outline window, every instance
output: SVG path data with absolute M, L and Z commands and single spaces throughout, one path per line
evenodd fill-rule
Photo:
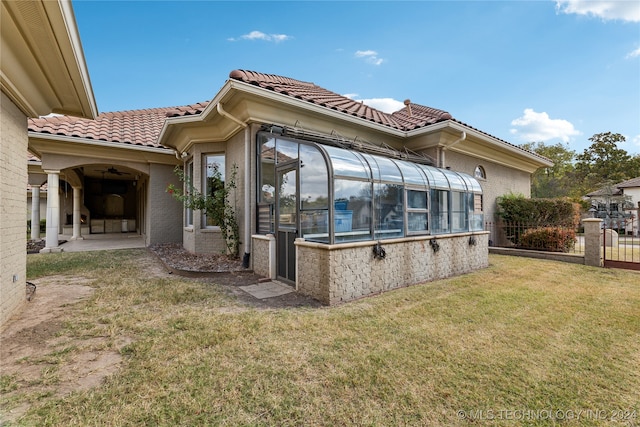
M 189 186 L 193 185 L 193 177 L 194 167 L 193 160 L 191 160 L 185 164 L 185 178 L 184 193 L 187 194 Z M 186 207 L 185 212 L 185 226 L 189 227 L 193 227 L 193 211 L 190 207 Z
M 433 189 L 432 192 L 432 233 L 449 233 L 449 190 Z
M 214 197 L 217 192 L 224 189 L 225 177 L 225 154 L 208 154 L 203 157 L 203 194 L 207 197 Z M 213 218 L 207 218 L 206 212 L 203 212 L 203 221 L 204 227 L 212 227 L 219 226 Z
M 412 190 L 407 190 L 407 226 L 409 234 L 423 233 L 428 230 L 428 196 L 426 191 Z
M 467 200 L 466 193 L 455 191 L 451 191 L 451 231 L 454 232 L 463 232 L 468 230 L 468 219 Z
M 475 167 L 474 176 L 477 179 L 486 179 L 486 173 L 483 167 L 479 165 Z
M 402 237 L 404 234 L 404 215 L 403 210 L 404 206 L 403 199 L 403 186 L 392 184 L 382 184 L 374 183 L 375 228 L 374 239 L 381 239 L 397 237 Z
M 339 242 L 359 240 L 371 240 L 371 202 L 372 184 L 368 182 L 363 181 L 340 179 L 334 179 L 334 229 L 335 241 Z
M 484 229 L 483 218 L 483 194 L 470 194 L 472 204 L 472 208 L 471 213 L 472 217 L 471 222 L 471 231 L 481 231 Z

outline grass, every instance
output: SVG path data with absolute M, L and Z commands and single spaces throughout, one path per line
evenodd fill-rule
M 598 411 L 631 410 L 625 425 L 639 425 L 640 415 L 640 274 L 525 258 L 491 255 L 489 268 L 466 275 L 398 290 L 333 308 L 261 310 L 244 307 L 229 298 L 215 285 L 175 278 L 171 280 L 148 277 L 136 266 L 143 252 L 115 251 L 90 253 L 33 255 L 28 258 L 29 278 L 63 273 L 87 276 L 96 290 L 90 300 L 72 307 L 64 333 L 87 338 L 94 336 L 129 337 L 134 340 L 120 351 L 126 359 L 122 369 L 98 388 L 74 393 L 62 399 L 39 400 L 33 396 L 22 396 L 36 403 L 18 425 L 220 425 L 224 426 L 353 425 L 553 425 L 545 410 L 564 416 L 564 426 L 604 425 Z M 0 378 L 2 390 L 16 389 L 16 378 Z M 578 410 L 590 411 L 578 419 Z

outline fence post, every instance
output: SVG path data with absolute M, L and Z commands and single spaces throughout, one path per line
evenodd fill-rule
M 601 243 L 600 235 L 602 219 L 596 218 L 583 219 L 585 247 L 585 265 L 602 267 L 601 252 L 600 253 Z

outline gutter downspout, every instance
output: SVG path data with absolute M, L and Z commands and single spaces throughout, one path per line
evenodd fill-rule
M 251 163 L 250 146 L 251 138 L 250 129 L 247 124 L 224 110 L 221 103 L 219 101 L 216 105 L 216 111 L 222 116 L 229 119 L 237 124 L 244 129 L 245 141 L 245 174 L 244 178 L 245 182 L 244 195 L 244 244 L 245 250 L 242 264 L 244 268 L 248 268 L 249 266 L 251 243 L 251 196 L 250 192 L 251 188 Z
M 447 150 L 454 145 L 455 145 L 465 140 L 466 140 L 467 135 L 465 131 L 462 131 L 460 137 L 456 140 L 450 143 L 446 144 L 442 147 L 440 149 L 440 165 L 441 169 L 446 167 L 445 162 L 445 151 Z

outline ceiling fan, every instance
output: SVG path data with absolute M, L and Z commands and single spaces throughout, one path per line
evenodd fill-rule
M 108 173 L 120 176 L 123 175 L 129 175 L 131 174 L 127 172 L 123 172 L 118 170 L 114 167 L 111 167 L 104 170 L 95 170 L 96 172 L 100 172 L 104 174 L 107 173 Z

